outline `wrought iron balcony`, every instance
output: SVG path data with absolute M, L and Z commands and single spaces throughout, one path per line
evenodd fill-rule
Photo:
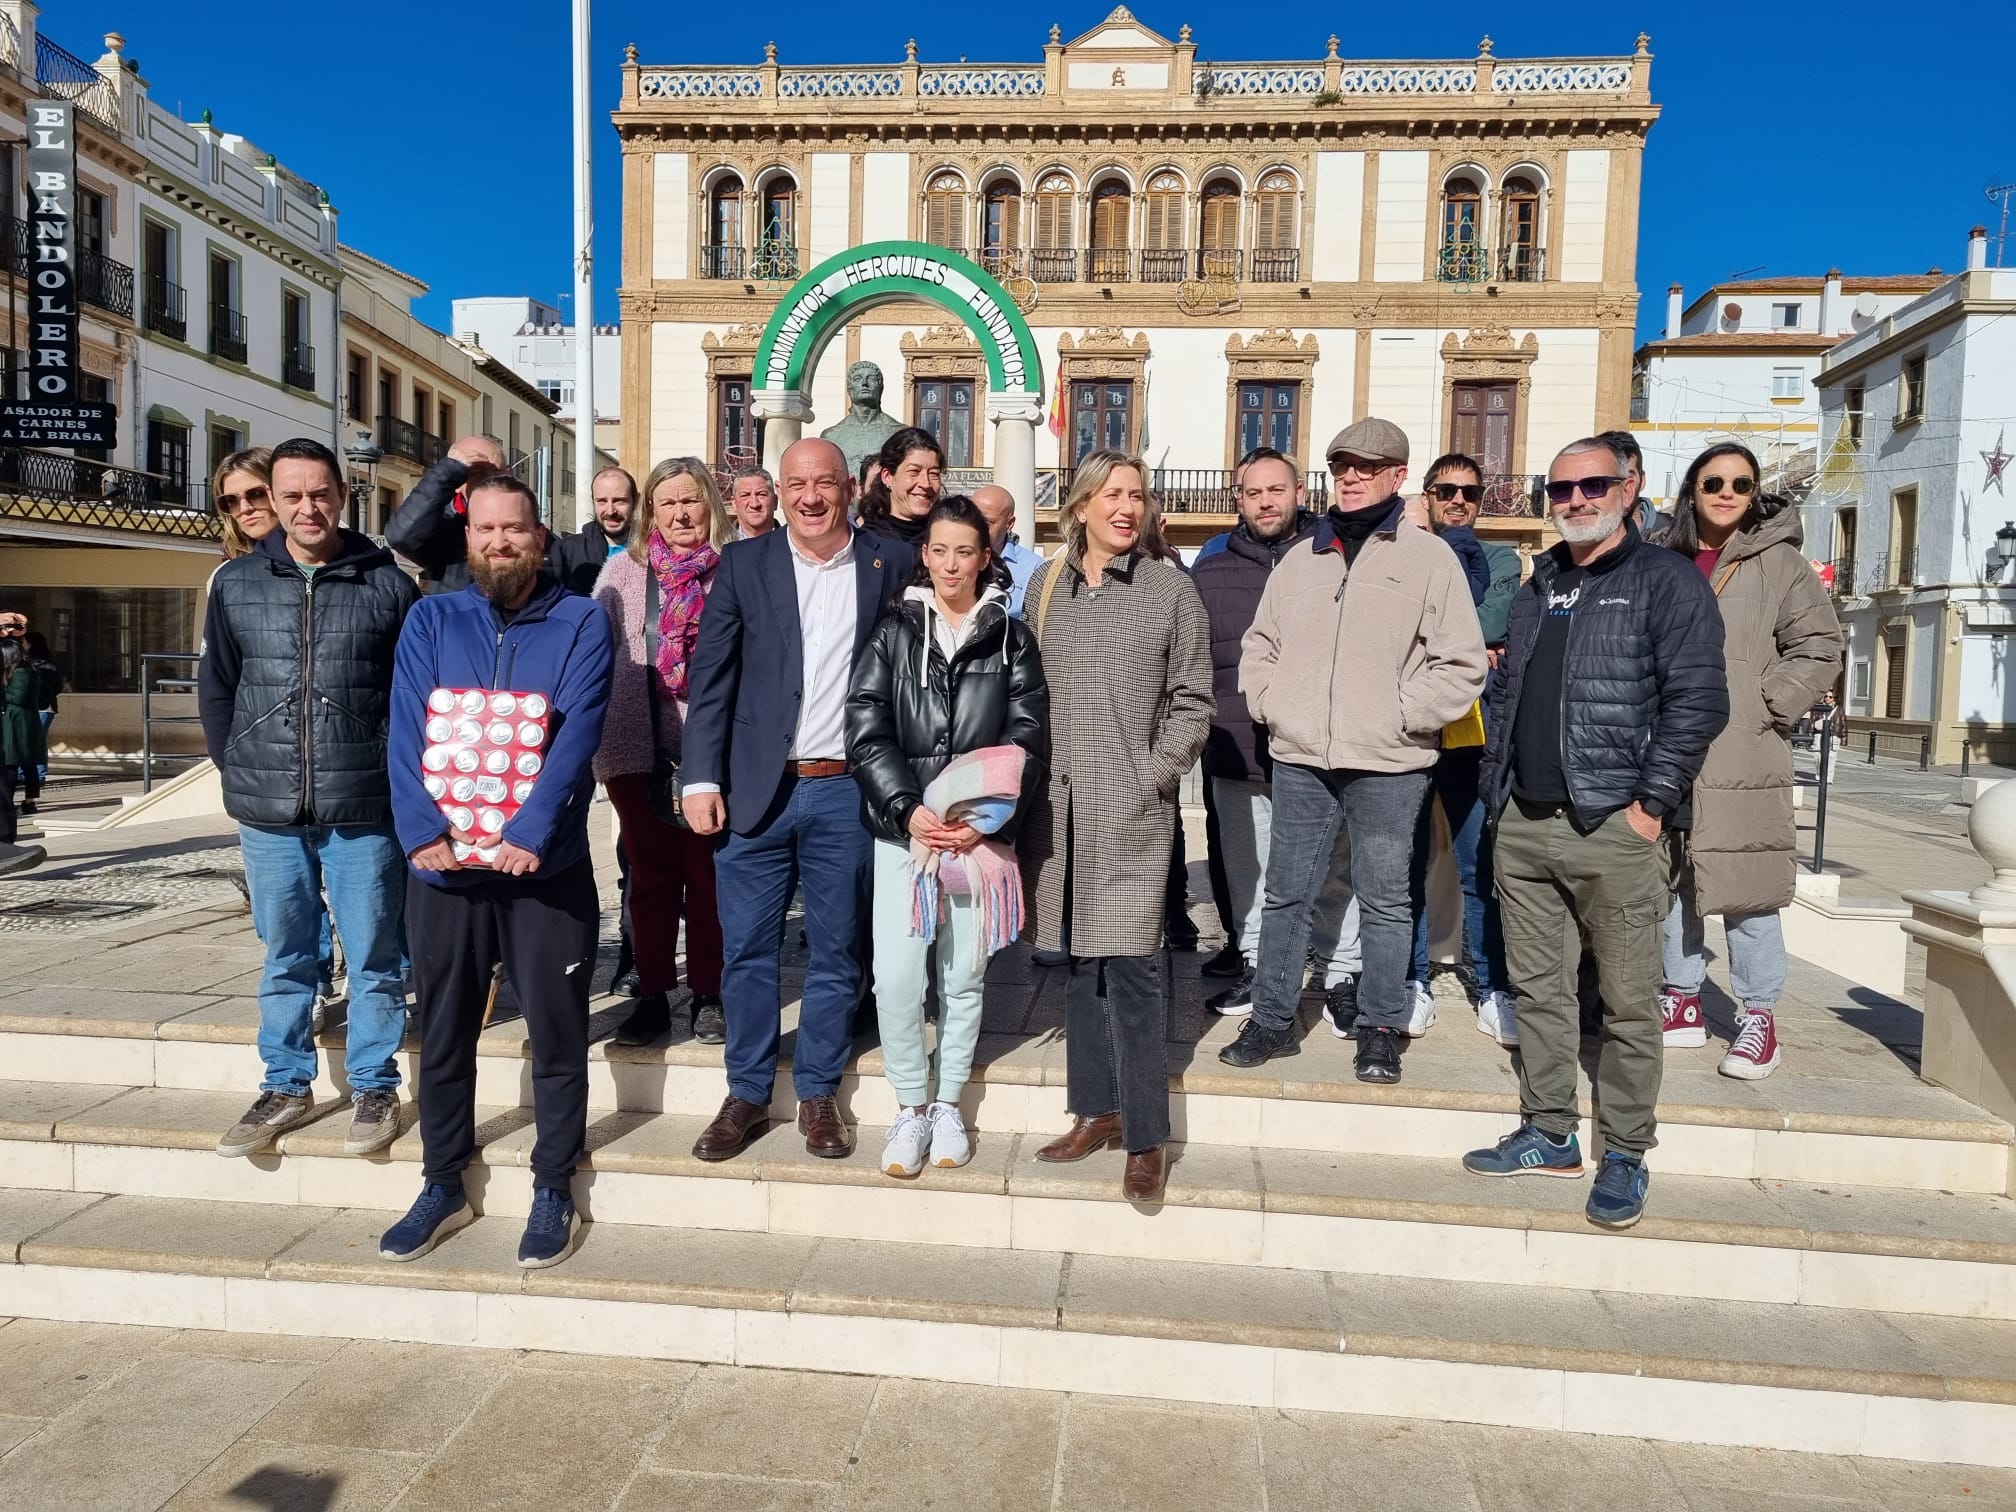
M 283 350 L 282 379 L 286 386 L 312 392 L 316 383 L 316 352 L 311 345 L 297 341 L 287 343 Z
M 209 507 L 206 486 L 186 479 L 134 471 L 60 453 L 0 446 L 0 516 L 13 521 L 166 535 L 196 539 L 217 539 L 222 524 Z
M 1489 474 L 1484 479 L 1484 493 L 1479 512 L 1485 516 L 1517 518 L 1546 518 L 1544 487 L 1545 474 Z
M 749 263 L 747 274 L 750 278 L 775 281 L 796 279 L 801 271 L 798 248 L 792 242 L 767 239 L 758 244 Z
M 1836 597 L 1851 597 L 1857 592 L 1856 558 L 1852 552 L 1834 559 L 1831 565 L 1833 570 L 1832 591 Z
M 1255 249 L 1253 257 L 1250 281 L 1257 283 L 1294 283 L 1300 280 L 1299 249 L 1295 248 Z
M 1482 245 L 1472 240 L 1461 239 L 1443 244 L 1437 256 L 1436 281 L 1460 283 L 1482 283 L 1488 279 L 1490 263 L 1489 255 Z
M 1145 283 L 1179 283 L 1187 276 L 1192 254 L 1182 249 L 1144 249 L 1140 255 L 1140 280 Z
M 1505 282 L 1539 282 L 1545 279 L 1545 250 L 1535 245 L 1514 244 L 1500 250 L 1498 279 Z
M 1631 396 L 1629 416 L 1631 423 L 1638 424 L 1647 422 L 1649 418 L 1649 396 L 1644 394 L 1635 394 Z
M 1236 469 L 1188 469 L 1154 468 L 1149 484 L 1163 515 L 1236 515 Z M 1317 511 L 1328 507 L 1331 481 L 1327 473 L 1311 472 L 1305 475 L 1306 507 Z M 1058 470 L 1058 498 L 1068 497 L 1073 469 Z
M 176 341 L 185 341 L 187 336 L 186 305 L 185 291 L 161 274 L 150 274 L 145 278 L 142 323 L 145 328 Z
M 77 250 L 78 295 L 83 301 L 109 313 L 130 320 L 134 313 L 134 269 L 82 245 Z M 14 217 L 0 217 L 0 246 L 5 265 L 24 282 L 31 277 L 30 252 L 31 239 L 26 222 Z
M 1073 249 L 1032 249 L 1029 254 L 1029 273 L 1038 283 L 1063 283 L 1077 281 L 1077 252 Z
M 38 31 L 36 38 L 36 79 L 43 97 L 71 100 L 80 112 L 92 118 L 99 126 L 116 133 L 119 129 L 119 110 L 110 82 L 90 63 L 63 48 Z
M 1227 279 L 1237 282 L 1244 274 L 1244 255 L 1240 249 L 1203 249 L 1195 254 L 1195 276 L 1204 279 Z
M 210 349 L 213 355 L 241 364 L 247 362 L 248 352 L 245 315 L 224 304 L 213 303 L 210 308 Z
M 424 431 L 417 426 L 390 415 L 382 415 L 378 422 L 377 444 L 385 454 L 403 459 L 421 466 L 428 466 L 445 455 L 448 444 L 443 438 Z
M 738 279 L 747 276 L 747 260 L 744 248 L 738 245 L 705 245 L 701 249 L 701 277 L 711 279 Z
M 1130 282 L 1133 253 L 1130 248 L 1095 248 L 1087 252 L 1085 281 L 1092 283 Z

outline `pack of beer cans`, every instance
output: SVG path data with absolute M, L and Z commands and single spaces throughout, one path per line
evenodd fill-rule
M 551 713 L 549 702 L 542 694 L 474 688 L 435 688 L 427 697 L 426 741 L 421 760 L 424 787 L 453 829 L 478 837 L 476 843 L 452 840 L 455 857 L 464 866 L 489 867 L 495 864 L 503 830 L 531 795 L 544 765 Z

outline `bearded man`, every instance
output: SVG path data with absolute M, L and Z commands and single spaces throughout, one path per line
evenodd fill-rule
M 1494 1148 L 1465 1155 L 1465 1168 L 1486 1176 L 1547 1175 L 1579 1178 L 1577 935 L 1585 936 L 1597 965 L 1605 1016 L 1595 1082 L 1598 1129 L 1605 1154 L 1585 1210 L 1592 1224 L 1618 1230 L 1638 1222 L 1650 1183 L 1643 1156 L 1655 1142 L 1655 1107 L 1662 1077 L 1661 928 L 1672 878 L 1668 831 L 1687 827 L 1692 783 L 1729 714 L 1721 616 L 1706 580 L 1687 557 L 1644 544 L 1632 517 L 1631 469 L 1611 441 L 1600 437 L 1573 442 L 1553 460 L 1545 492 L 1562 542 L 1535 559 L 1533 575 L 1511 601 L 1506 646 L 1487 693 L 1487 747 L 1480 785 L 1488 823 L 1495 825 L 1495 861 L 1507 966 L 1519 1023 L 1522 1122 Z
M 611 685 L 613 646 L 609 619 L 595 600 L 570 594 L 542 564 L 543 532 L 532 491 L 510 475 L 496 472 L 471 485 L 466 496 L 468 588 L 423 599 L 408 617 L 397 647 L 387 756 L 399 846 L 407 857 L 406 930 L 412 956 L 421 1044 L 419 1074 L 424 1189 L 413 1207 L 380 1241 L 383 1259 L 414 1260 L 472 1217 L 462 1178 L 474 1148 L 476 1045 L 494 969 L 501 962 L 519 1000 L 530 1043 L 537 1138 L 531 1153 L 534 1201 L 517 1257 L 520 1267 L 552 1266 L 569 1253 L 578 1227 L 570 1183 L 585 1146 L 589 994 L 599 930 L 598 896 L 589 855 L 587 816 L 594 783 L 590 763 L 600 741 Z M 518 805 L 508 816 L 479 785 L 460 827 L 451 823 L 428 786 L 429 698 L 438 689 L 488 691 L 482 722 L 507 721 L 514 733 L 509 772 L 499 777 L 483 766 L 475 781 L 505 785 Z

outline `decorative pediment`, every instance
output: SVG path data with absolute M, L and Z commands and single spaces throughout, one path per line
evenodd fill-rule
M 1304 335 L 1298 343 L 1292 331 L 1285 327 L 1273 327 L 1248 338 L 1242 338 L 1236 331 L 1228 339 L 1225 352 L 1228 358 L 1294 355 L 1304 360 L 1313 360 L 1319 353 L 1318 343 L 1313 333 Z
M 726 332 L 719 335 L 711 331 L 703 335 L 701 346 L 705 353 L 748 351 L 752 353 L 761 341 L 763 326 L 759 322 L 743 321 L 731 326 Z
M 1060 354 L 1079 356 L 1117 354 L 1133 357 L 1143 357 L 1148 353 L 1149 343 L 1145 332 L 1136 332 L 1130 341 L 1123 330 L 1116 326 L 1091 327 L 1075 343 L 1069 331 L 1061 334 L 1058 341 Z
M 1118 5 L 1096 26 L 1067 45 L 1073 49 L 1113 50 L 1120 49 L 1167 48 L 1172 45 L 1169 40 L 1143 25 L 1125 5 Z
M 1445 358 L 1460 356 L 1497 358 L 1530 361 L 1537 356 L 1539 348 L 1537 334 L 1529 331 L 1516 345 L 1508 328 L 1503 326 L 1472 327 L 1466 338 L 1459 339 L 1454 331 L 1446 334 L 1441 349 Z
M 963 323 L 949 322 L 931 326 L 921 338 L 913 332 L 905 332 L 900 341 L 901 350 L 907 355 L 925 351 L 943 351 L 978 354 L 978 346 Z

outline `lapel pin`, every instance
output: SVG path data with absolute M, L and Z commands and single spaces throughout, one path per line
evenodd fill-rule
M 872 563 L 872 567 L 878 570 L 882 568 L 882 560 L 879 558 L 875 558 Z

